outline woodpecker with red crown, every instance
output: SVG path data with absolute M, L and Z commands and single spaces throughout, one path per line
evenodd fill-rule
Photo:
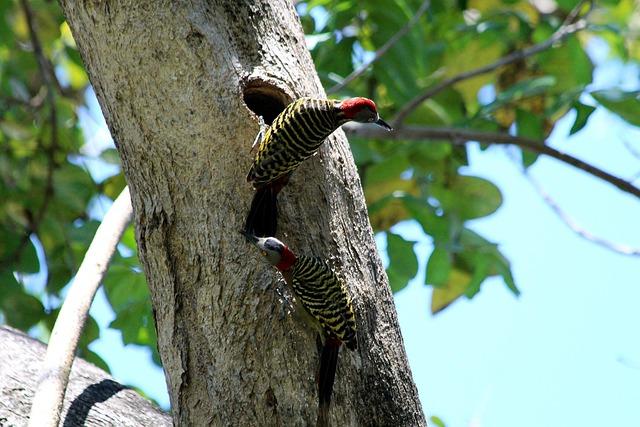
M 319 402 L 318 425 L 327 425 L 328 413 L 338 359 L 339 350 L 343 343 L 351 350 L 357 349 L 356 328 L 356 321 L 352 304 L 346 285 L 321 259 L 305 256 L 296 256 L 284 243 L 273 237 L 256 237 L 243 232 L 249 242 L 257 246 L 268 262 L 279 270 L 312 324 L 323 334 L 324 342 L 320 359 L 320 368 L 318 377 L 319 389 Z
M 245 232 L 255 236 L 275 236 L 277 227 L 277 195 L 288 182 L 290 176 L 300 163 L 314 154 L 326 138 L 340 126 L 350 121 L 375 124 L 392 131 L 392 127 L 379 117 L 375 103 L 367 98 L 357 97 L 341 101 L 306 98 L 301 98 L 291 103 L 276 117 L 271 125 L 262 130 L 253 144 L 259 147 L 246 180 L 251 183 L 256 191 L 245 225 Z

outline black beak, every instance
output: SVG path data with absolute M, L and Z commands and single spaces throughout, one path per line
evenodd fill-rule
M 393 129 L 391 126 L 382 119 L 381 118 L 377 118 L 379 119 L 375 122 L 374 123 L 379 126 L 380 126 L 388 131 L 392 131 Z
M 243 230 L 238 231 L 243 235 L 244 235 L 247 241 L 247 242 L 255 244 L 258 242 L 258 238 L 254 236 Z

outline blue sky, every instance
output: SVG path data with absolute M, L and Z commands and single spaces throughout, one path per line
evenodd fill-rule
M 512 162 L 508 147 L 493 147 L 483 153 L 473 143 L 470 148 L 470 165 L 463 173 L 488 178 L 501 188 L 505 203 L 493 216 L 470 222 L 472 228 L 499 244 L 512 263 L 513 272 L 522 295 L 516 299 L 498 279 L 485 281 L 481 293 L 472 300 L 460 300 L 435 317 L 429 314 L 430 288 L 423 285 L 425 264 L 432 247 L 429 239 L 413 221 L 394 227 L 394 231 L 414 241 L 421 267 L 417 278 L 395 298 L 409 360 L 426 414 L 440 416 L 448 427 L 470 427 L 640 425 L 640 342 L 637 331 L 640 324 L 640 259 L 614 253 L 582 239 L 561 222 Z M 640 202 L 603 182 L 552 159 L 542 158 L 531 169 L 531 174 L 576 222 L 593 233 L 621 244 L 640 247 Z M 604 109 L 597 109 L 584 130 L 570 138 L 566 138 L 574 117 L 570 114 L 556 127 L 550 144 L 623 177 L 631 177 L 640 170 L 640 160 L 633 157 L 623 144 L 625 140 L 640 150 L 640 131 L 622 122 Z M 108 362 L 117 380 L 140 387 L 166 407 L 168 402 L 162 371 L 153 366 L 147 351 L 134 346 L 122 347 L 119 333 L 106 327 L 113 317 L 101 290 L 91 312 L 101 326 L 101 339 L 91 346 Z M 638 87 L 638 67 L 606 59 L 606 47 L 596 40 L 589 53 L 598 64 L 593 88 L 609 87 L 622 82 L 626 87 Z M 108 144 L 110 139 L 95 100 L 92 109 L 82 116 L 88 138 L 98 145 Z M 379 247 L 385 249 L 384 236 L 378 236 Z M 97 211 L 109 207 L 102 202 Z
M 640 296 L 640 263 L 638 259 L 616 254 L 576 237 L 542 201 L 500 148 L 483 152 L 473 147 L 469 173 L 490 178 L 502 189 L 505 200 L 503 207 L 488 219 L 473 222 L 471 227 L 498 242 L 512 262 L 513 272 L 522 295 L 516 300 L 498 278 L 485 282 L 481 293 L 471 301 L 461 300 L 434 318 L 426 311 L 431 291 L 417 280 L 395 297 L 409 359 L 425 411 L 441 417 L 450 426 L 553 426 L 640 425 L 640 343 L 637 339 L 637 326 L 640 322 L 637 300 Z M 640 229 L 634 226 L 640 216 L 640 206 L 637 201 L 593 179 L 548 159 L 542 159 L 531 171 L 558 201 L 589 230 L 617 241 L 629 243 L 640 242 Z M 619 165 L 628 154 L 605 147 L 604 130 L 613 123 L 607 112 L 598 111 L 593 119 L 593 127 L 602 126 L 602 138 L 593 138 L 599 131 L 588 129 L 578 137 L 556 144 L 586 158 L 600 159 L 603 164 Z M 423 241 L 417 248 L 423 269 L 432 246 Z M 396 229 L 408 239 L 422 233 L 415 225 Z

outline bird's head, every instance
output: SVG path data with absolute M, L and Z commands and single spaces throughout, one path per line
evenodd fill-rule
M 292 252 L 283 242 L 274 237 L 257 237 L 244 232 L 241 232 L 249 242 L 254 244 L 269 263 L 277 268 L 281 271 L 286 271 L 292 266 L 296 259 L 295 255 Z
M 371 99 L 360 97 L 355 97 L 344 100 L 338 103 L 337 107 L 341 112 L 344 118 L 348 121 L 350 120 L 362 123 L 373 123 L 389 131 L 393 130 L 392 127 L 379 117 L 375 103 Z

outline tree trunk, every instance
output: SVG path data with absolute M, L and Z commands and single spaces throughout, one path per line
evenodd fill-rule
M 116 382 L 105 372 L 84 360 L 75 359 L 63 406 L 62 416 L 63 426 L 105 426 L 109 425 L 126 426 L 171 426 L 171 418 L 135 392 Z M 35 388 L 46 349 L 45 345 L 17 330 L 0 325 L 0 426 L 23 426 L 27 424 Z
M 315 423 L 317 407 L 316 375 L 319 357 L 315 333 L 287 311 L 281 300 L 282 279 L 238 233 L 242 226 L 254 192 L 244 180 L 253 156 L 248 152 L 258 129 L 256 117 L 247 107 L 271 120 L 290 100 L 302 96 L 324 97 L 295 10 L 289 0 L 231 0 L 179 2 L 129 0 L 114 2 L 61 0 L 64 9 L 121 156 L 134 207 L 139 253 L 152 294 L 161 356 L 167 378 L 175 425 L 307 425 Z M 327 257 L 351 289 L 359 327 L 357 352 L 341 350 L 330 416 L 333 425 L 425 425 L 424 418 L 406 358 L 387 278 L 377 253 L 357 172 L 344 134 L 340 130 L 325 143 L 319 154 L 300 167 L 280 196 L 279 237 L 296 252 Z

